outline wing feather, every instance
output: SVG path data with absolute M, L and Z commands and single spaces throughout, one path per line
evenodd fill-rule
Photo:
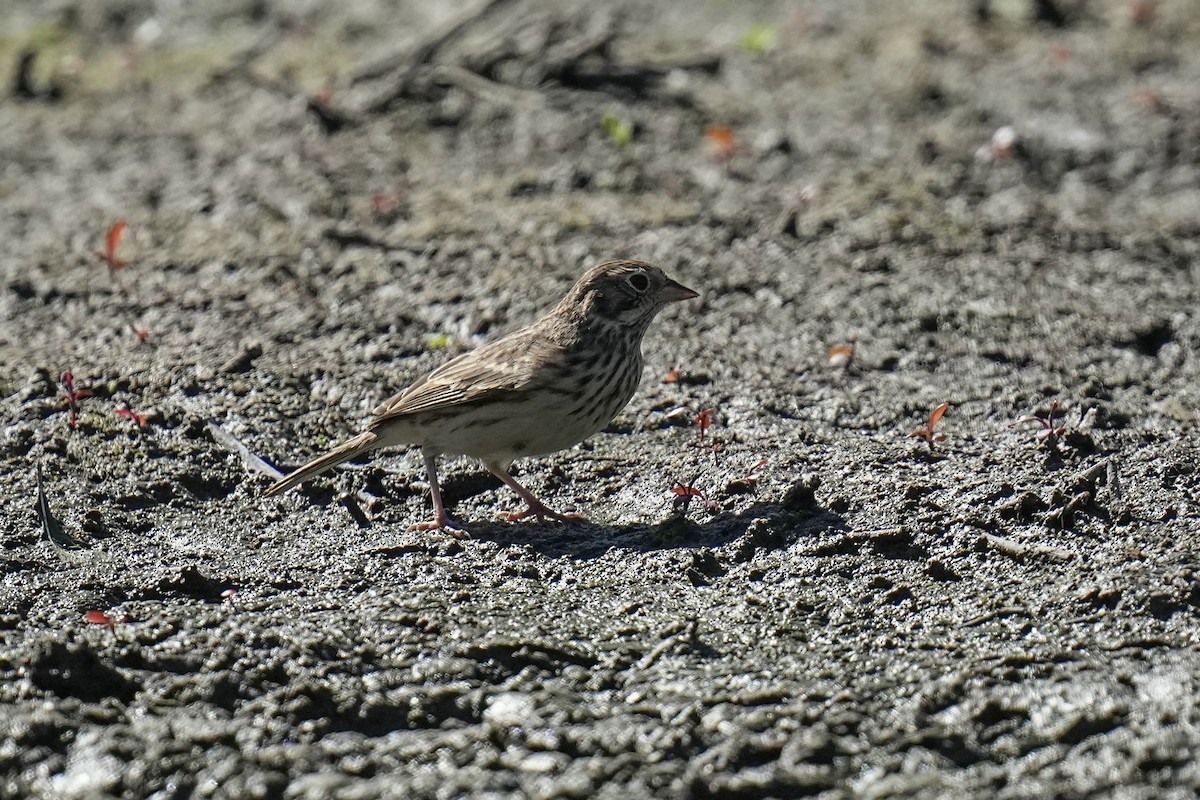
M 373 412 L 372 426 L 407 415 L 459 406 L 486 400 L 497 399 L 510 392 L 518 392 L 537 380 L 547 367 L 561 360 L 561 349 L 526 329 L 454 358 L 378 406 Z

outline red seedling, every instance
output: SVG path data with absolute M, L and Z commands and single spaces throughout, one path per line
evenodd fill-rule
M 714 414 L 718 410 L 714 407 L 703 410 L 698 413 L 695 419 L 695 422 L 699 429 L 699 444 L 703 446 L 706 434 L 712 424 Z
M 1136 26 L 1145 28 L 1150 27 L 1156 22 L 1158 15 L 1158 8 L 1157 3 L 1152 0 L 1133 0 L 1129 4 L 1129 17 L 1131 22 Z
M 935 442 L 945 441 L 945 435 L 935 433 L 936 426 L 940 420 L 951 406 L 948 402 L 944 402 L 933 410 L 929 416 L 927 426 L 919 428 L 908 434 L 908 438 L 920 438 L 925 440 L 931 451 Z
M 121 62 L 124 69 L 129 72 L 135 71 L 141 63 L 141 54 L 136 46 L 130 45 L 121 50 Z
M 123 235 L 126 225 L 125 220 L 117 220 L 109 229 L 106 235 L 105 252 L 91 251 L 95 256 L 106 264 L 111 278 L 115 280 L 117 272 L 127 266 L 127 261 L 116 258 L 115 253 Z
M 737 150 L 737 140 L 731 127 L 723 125 L 710 125 L 704 132 L 705 141 L 711 158 L 715 161 L 719 162 L 728 160 Z
M 147 328 L 136 323 L 131 323 L 130 328 L 137 337 L 139 344 L 144 343 L 152 332 Z
M 1035 437 L 1039 442 L 1045 441 L 1052 445 L 1065 434 L 1067 429 L 1065 425 L 1056 425 L 1055 414 L 1059 407 L 1059 403 L 1056 399 L 1052 403 L 1046 416 L 1033 415 L 1022 418 L 1015 424 L 1022 424 L 1032 422 L 1038 422 L 1042 428 L 1036 432 Z
M 852 364 L 856 354 L 857 339 L 851 338 L 848 343 L 835 346 L 831 348 L 827 353 L 827 360 L 830 367 L 837 369 L 848 369 Z
M 794 13 L 785 21 L 782 27 L 783 33 L 791 40 L 800 40 L 807 36 L 814 31 L 818 31 L 827 24 L 823 15 L 806 10 L 802 10 Z
M 90 624 L 103 625 L 107 627 L 115 632 L 115 625 L 117 621 L 100 611 L 87 611 L 84 616 L 84 620 Z
M 1067 45 L 1059 43 L 1051 46 L 1048 51 L 1048 59 L 1051 64 L 1055 66 L 1060 66 L 1064 65 L 1070 61 L 1073 55 L 1072 50 Z
M 140 427 L 144 427 L 146 424 L 146 420 L 145 416 L 127 407 L 115 409 L 114 413 L 119 416 L 129 419 L 134 422 Z
M 767 458 L 762 458 L 750 468 L 744 476 L 730 481 L 726 488 L 727 492 L 734 493 L 744 493 L 753 491 L 757 484 L 758 478 L 756 474 L 760 469 L 764 467 L 769 463 Z
M 692 486 L 675 481 L 670 490 L 675 496 L 673 503 L 673 510 L 680 511 L 686 513 L 693 499 L 699 499 L 708 510 L 720 512 L 721 508 L 719 504 L 711 500 L 700 490 Z
M 1173 109 L 1172 104 L 1161 91 L 1150 87 L 1143 87 L 1134 88 L 1132 95 L 1133 102 L 1147 111 L 1169 114 Z
M 94 395 L 91 390 L 83 389 L 75 390 L 72 372 L 63 372 L 61 377 L 61 381 L 64 391 L 70 412 L 69 419 L 69 427 L 73 430 L 77 428 L 78 410 L 78 401 L 82 399 Z
M 681 370 L 677 368 L 673 368 L 668 371 L 663 380 L 663 383 L 670 384 L 678 383 L 681 376 Z
M 381 221 L 393 221 L 402 216 L 406 215 L 408 208 L 408 197 L 404 191 L 396 191 L 392 192 L 373 195 L 370 199 L 370 208 L 374 217 Z

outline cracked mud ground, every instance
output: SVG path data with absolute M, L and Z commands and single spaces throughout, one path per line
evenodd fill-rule
M 0 66 L 11 92 L 0 104 L 0 537 L 0 797 L 738 797 L 1192 797 L 1200 786 L 1197 366 L 1200 229 L 1200 21 L 1188 0 L 886 3 L 489 3 L 485 14 L 431 4 L 25 2 L 6 4 Z M 587 524 L 500 524 L 516 498 L 465 460 L 447 465 L 449 499 L 474 529 L 470 541 L 405 530 L 429 510 L 418 456 L 393 450 L 276 499 L 237 448 L 289 468 L 355 431 L 373 405 L 449 356 L 536 318 L 591 264 L 612 257 L 648 259 L 704 297 L 667 311 L 647 336 L 644 387 L 608 430 L 576 449 L 521 464 L 521 478 L 556 506 L 584 512 Z M 128 222 L 115 280 L 93 253 L 117 218 Z M 58 377 L 67 370 L 86 391 L 73 430 Z M 671 511 L 676 480 L 720 504 Z M 933 448 L 908 434 L 948 401 Z M 830 367 L 828 349 L 858 340 L 850 366 Z M 716 410 L 703 450 L 693 418 Z M 38 464 L 49 516 L 36 509 Z

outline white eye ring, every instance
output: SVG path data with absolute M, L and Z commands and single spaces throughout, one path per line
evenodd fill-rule
M 631 275 L 627 278 L 628 284 L 636 291 L 640 293 L 648 290 L 650 285 L 650 279 L 643 273 L 639 272 Z

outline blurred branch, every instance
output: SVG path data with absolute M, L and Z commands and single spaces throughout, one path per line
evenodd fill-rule
M 407 67 L 393 88 L 383 96 L 368 104 L 364 111 L 368 114 L 379 114 L 388 111 L 408 95 L 419 71 L 433 60 L 441 50 L 458 38 L 473 25 L 506 5 L 510 4 L 514 0 L 488 0 L 480 9 L 460 20 L 441 33 L 421 44 L 411 55 L 404 59 L 393 59 L 396 65 L 387 70 L 379 67 L 370 68 L 352 78 L 352 84 L 368 79 L 378 73 L 381 77 L 393 69 L 406 63 Z

